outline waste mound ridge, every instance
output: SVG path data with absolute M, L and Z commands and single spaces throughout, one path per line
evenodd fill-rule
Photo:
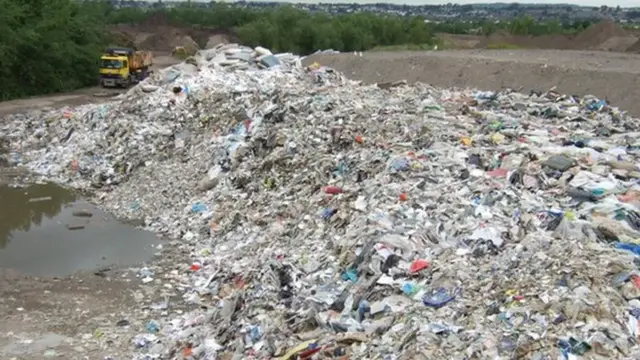
M 606 359 L 639 358 L 636 342 L 640 312 L 640 276 L 634 254 L 639 252 L 638 122 L 598 98 L 565 96 L 551 90 L 544 93 L 490 92 L 436 88 L 423 84 L 392 83 L 365 86 L 318 64 L 304 69 L 296 56 L 229 45 L 207 50 L 146 80 L 112 103 L 19 115 L 2 127 L 5 161 L 25 166 L 49 180 L 92 192 L 100 206 L 121 217 L 144 220 L 145 227 L 179 240 L 166 250 L 190 254 L 193 262 L 166 269 L 152 267 L 140 275 L 167 283 L 196 309 L 185 313 L 153 308 L 160 320 L 148 331 L 132 340 L 132 359 L 196 359 L 324 359 L 349 357 L 354 359 L 575 358 L 580 355 Z

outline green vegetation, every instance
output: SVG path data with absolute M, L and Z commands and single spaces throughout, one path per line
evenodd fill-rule
M 594 22 L 587 20 L 573 22 L 556 20 L 544 21 L 537 21 L 533 18 L 529 16 L 523 16 L 507 21 L 493 21 L 485 20 L 474 22 L 469 22 L 451 21 L 434 24 L 433 28 L 434 32 L 454 34 L 465 34 L 488 35 L 500 32 L 512 35 L 530 35 L 534 36 L 563 34 L 568 35 L 579 33 L 585 29 Z
M 521 48 L 517 45 L 504 42 L 497 42 L 493 43 L 489 43 L 486 47 L 487 49 L 504 50 L 510 50 L 519 49 Z
M 341 51 L 386 50 L 426 50 L 443 44 L 432 35 L 437 32 L 457 34 L 491 34 L 499 31 L 519 35 L 564 34 L 573 33 L 584 29 L 590 23 L 569 24 L 558 22 L 538 22 L 526 16 L 507 22 L 458 22 L 430 23 L 419 17 L 384 16 L 368 13 L 334 15 L 307 12 L 285 5 L 269 9 L 257 10 L 236 7 L 223 3 L 216 3 L 210 8 L 204 9 L 187 4 L 177 8 L 148 10 L 133 8 L 116 9 L 101 1 L 47 0 L 0 0 L 0 78 L 4 79 L 0 91 L 0 100 L 70 90 L 96 84 L 98 59 L 101 52 L 110 42 L 108 26 L 115 24 L 138 24 L 158 19 L 173 25 L 229 29 L 236 33 L 242 43 L 251 46 L 261 45 L 279 52 L 310 53 L 316 50 L 330 48 Z
M 95 84 L 97 77 L 96 70 L 98 55 L 106 43 L 105 33 L 101 26 L 101 4 L 82 5 L 70 0 L 0 0 L 0 76 L 2 83 L 0 90 L 0 100 L 54 92 L 64 91 Z
M 359 51 L 371 49 L 375 47 L 412 44 L 433 44 L 432 27 L 421 18 L 413 17 L 384 16 L 368 13 L 347 14 L 333 16 L 323 13 L 312 13 L 284 5 L 273 9 L 253 10 L 238 8 L 222 3 L 215 3 L 212 8 L 204 9 L 186 5 L 176 8 L 155 11 L 154 13 L 164 15 L 169 22 L 175 25 L 235 29 L 241 42 L 250 46 L 260 45 L 276 51 L 306 54 L 319 49 L 332 49 L 342 51 Z M 139 9 L 124 9 L 109 13 L 108 21 L 112 23 L 138 23 L 149 17 L 149 13 Z

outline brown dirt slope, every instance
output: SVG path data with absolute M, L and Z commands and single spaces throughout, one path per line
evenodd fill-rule
M 580 95 L 591 94 L 607 99 L 617 106 L 636 116 L 640 116 L 640 89 L 637 85 L 640 81 L 640 56 L 621 53 L 588 51 L 530 50 L 460 50 L 454 51 L 419 52 L 366 52 L 362 57 L 351 54 L 323 55 L 315 55 L 305 59 L 304 64 L 316 63 L 332 67 L 343 72 L 352 79 L 370 83 L 404 80 L 411 82 L 422 82 L 444 87 L 471 87 L 486 90 L 498 90 L 502 88 L 522 89 L 525 93 L 533 89 L 544 90 L 557 86 L 560 92 Z
M 436 34 L 449 48 L 464 49 L 474 48 L 479 49 L 510 47 L 528 49 L 552 49 L 575 50 L 596 50 L 620 52 L 640 52 L 640 41 L 638 35 L 627 31 L 608 19 L 591 26 L 581 33 L 572 35 L 515 36 L 504 32 L 493 34 L 489 36 Z
M 212 28 L 196 26 L 185 27 L 171 25 L 165 15 L 161 14 L 156 14 L 139 24 L 133 25 L 125 24 L 115 25 L 111 27 L 111 32 L 117 34 L 118 38 L 128 43 L 123 45 L 133 44 L 139 48 L 148 50 L 165 52 L 170 51 L 176 46 L 189 46 L 196 42 L 199 48 L 205 48 L 210 39 L 217 36 L 222 39 L 229 42 L 238 42 L 237 34 L 231 29 L 221 28 Z
M 640 39 L 638 40 L 628 48 L 627 49 L 626 51 L 632 53 L 640 53 Z
M 627 31 L 623 29 L 611 20 L 606 20 L 592 25 L 582 32 L 576 35 L 574 39 L 577 48 L 584 49 L 591 49 L 597 47 L 606 41 L 612 38 L 618 37 L 622 38 L 632 36 Z
M 596 50 L 619 52 L 629 52 L 630 47 L 634 45 L 639 39 L 634 36 L 615 36 L 606 40 L 600 44 L 592 48 Z

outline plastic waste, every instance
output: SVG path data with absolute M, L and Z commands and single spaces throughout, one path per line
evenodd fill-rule
M 443 288 L 439 289 L 434 291 L 424 296 L 423 301 L 424 304 L 431 307 L 438 308 L 442 307 L 454 300 L 458 296 L 460 292 L 459 287 L 451 291 Z

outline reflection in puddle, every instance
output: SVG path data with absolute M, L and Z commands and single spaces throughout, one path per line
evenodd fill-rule
M 64 188 L 51 184 L 39 184 L 20 188 L 0 186 L 0 268 L 10 268 L 30 274 L 48 276 L 57 276 L 69 274 L 79 270 L 90 270 L 109 265 L 131 265 L 148 260 L 153 253 L 152 245 L 161 241 L 153 234 L 122 223 Z

